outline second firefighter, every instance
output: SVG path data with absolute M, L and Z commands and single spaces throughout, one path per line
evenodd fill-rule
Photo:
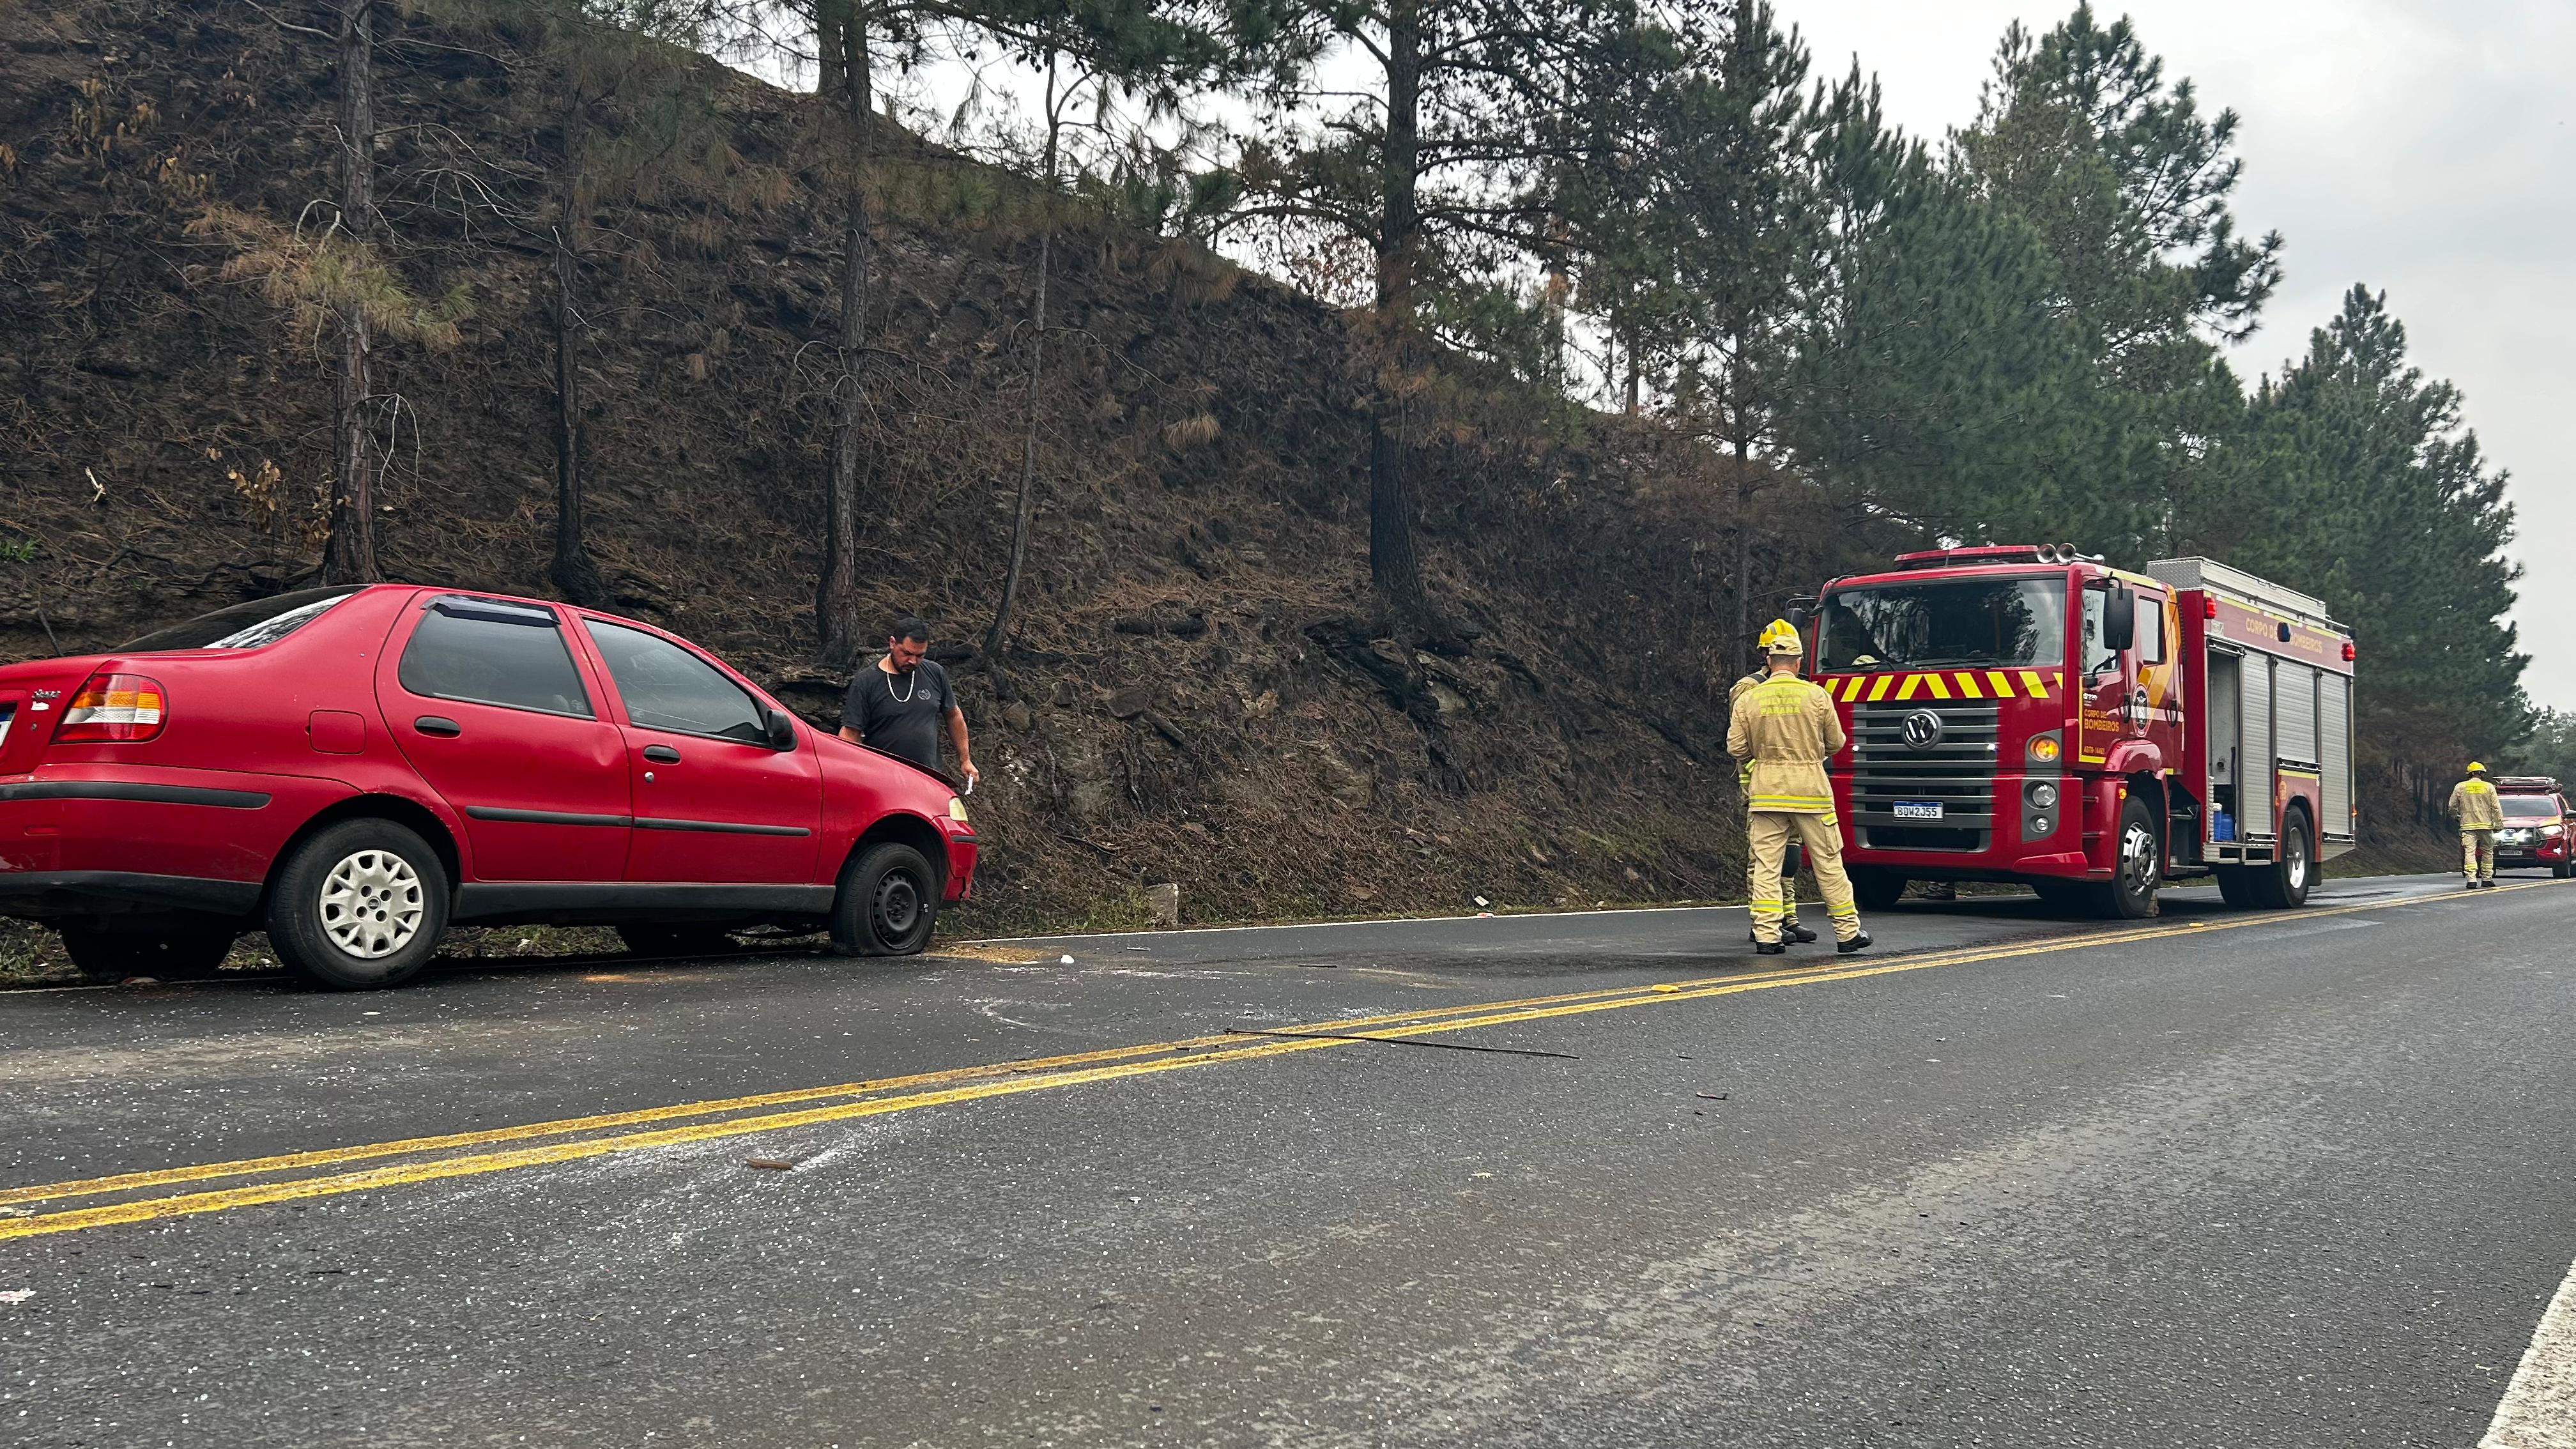
M 1796 671 L 1803 649 L 1796 632 L 1775 630 L 1767 647 L 1768 678 L 1735 698 L 1726 745 L 1732 757 L 1751 764 L 1747 793 L 1752 927 L 1760 954 L 1783 953 L 1782 929 L 1794 916 L 1793 882 L 1783 878 L 1783 857 L 1793 835 L 1802 845 L 1823 893 L 1840 952 L 1850 953 L 1870 946 L 1841 860 L 1839 838 L 1825 762 L 1847 742 L 1834 704 L 1822 688 L 1798 677 Z

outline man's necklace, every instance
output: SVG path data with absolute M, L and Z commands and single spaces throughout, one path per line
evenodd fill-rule
M 903 696 L 895 696 L 892 692 L 892 674 L 890 674 L 887 686 L 889 698 L 900 703 L 910 703 L 917 692 L 917 675 L 906 675 L 909 688 Z

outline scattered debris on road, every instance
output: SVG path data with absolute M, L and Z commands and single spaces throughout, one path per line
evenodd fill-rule
M 745 1164 L 748 1168 L 776 1171 L 785 1171 L 792 1170 L 796 1164 L 791 1160 L 767 1157 L 754 1157 L 746 1160 Z
M 1723 1101 L 1728 1100 L 1728 1094 L 1714 1094 L 1703 1092 L 1698 1092 L 1694 1095 L 1702 1100 Z
M 1567 1060 L 1580 1060 L 1576 1055 L 1551 1051 L 1433 1041 L 1414 1037 L 1394 1037 L 1322 1032 L 1290 1032 L 1228 1027 L 1228 1035 L 1246 1035 L 1272 1038 L 1372 1042 L 1494 1054 L 1506 1054 Z
M 21 1304 L 34 1296 L 35 1289 L 14 1289 L 0 1292 L 0 1304 Z

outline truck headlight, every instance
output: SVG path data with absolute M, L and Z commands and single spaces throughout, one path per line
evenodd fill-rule
M 2040 782 L 2032 785 L 2029 790 L 2029 800 L 2034 807 L 2043 810 L 2053 808 L 2058 799 L 2058 790 L 2055 784 L 2047 782 Z
M 2541 834 L 2546 838 L 2558 838 L 2563 836 L 2567 833 L 2565 825 L 2552 825 L 2542 829 Z

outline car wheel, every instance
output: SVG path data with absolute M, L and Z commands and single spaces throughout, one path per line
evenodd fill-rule
M 438 856 L 417 833 L 391 821 L 354 818 L 328 827 L 295 847 L 278 875 L 268 909 L 268 932 L 282 962 L 314 985 L 337 990 L 379 989 L 398 985 L 416 975 L 432 958 L 449 916 L 449 882 Z
M 118 982 L 139 976 L 163 981 L 208 979 L 216 974 L 238 936 L 238 929 L 226 924 L 105 923 L 67 920 L 58 927 L 68 956 L 86 981 Z
M 833 948 L 842 955 L 912 955 L 922 950 L 930 938 L 939 901 L 939 879 L 922 853 L 906 844 L 887 842 L 869 848 L 845 867 L 839 882 L 830 924 Z
M 2132 792 L 2123 806 L 2116 844 L 2113 880 L 2093 888 L 2096 913 L 2111 919 L 2141 919 L 2155 917 L 2159 911 L 2156 895 L 2163 876 L 2162 843 L 2153 811 L 2142 796 Z
M 2563 880 L 2576 876 L 2576 865 L 2568 862 L 2552 863 L 2551 870 L 2553 878 Z
M 1908 883 L 1907 878 L 1878 868 L 1857 867 L 1848 871 L 1857 904 L 1864 910 L 1875 912 L 1891 909 L 1902 896 Z
M 724 928 L 710 925 L 650 923 L 619 924 L 615 930 L 629 951 L 639 956 L 662 957 L 694 956 L 724 953 L 736 949 L 738 943 Z

